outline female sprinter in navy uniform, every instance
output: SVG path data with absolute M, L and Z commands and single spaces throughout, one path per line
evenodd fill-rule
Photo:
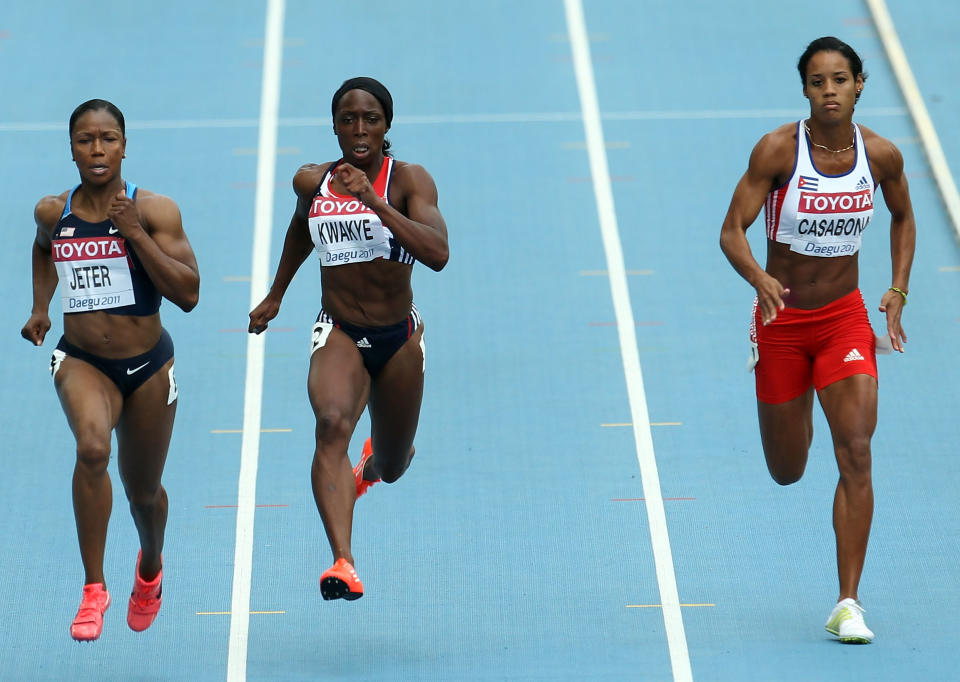
M 298 203 L 289 226 L 275 279 L 266 298 L 250 313 L 249 332 L 260 334 L 276 316 L 288 285 L 313 248 L 318 251 L 321 268 L 321 310 L 313 330 L 307 392 L 316 418 L 316 442 L 311 473 L 313 492 L 333 554 L 334 564 L 320 578 L 323 599 L 356 599 L 364 595 L 350 547 L 354 502 L 376 481 L 396 482 L 411 462 L 422 397 L 424 366 L 423 324 L 412 300 L 411 273 L 416 259 L 438 272 L 448 260 L 447 228 L 437 205 L 438 194 L 433 179 L 422 167 L 392 159 L 385 136 L 393 118 L 393 101 L 386 87 L 373 79 L 360 77 L 345 81 L 332 99 L 333 126 L 343 157 L 337 162 L 302 166 L 292 180 Z M 358 464 L 352 468 L 346 449 L 364 408 L 368 407 L 372 429 Z
M 825 628 L 846 643 L 869 643 L 875 635 L 866 627 L 857 594 L 872 520 L 871 441 L 877 419 L 876 341 L 858 283 L 858 254 L 862 233 L 872 218 L 874 190 L 879 185 L 891 215 L 892 284 L 881 296 L 879 310 L 886 314 L 887 336 L 878 340 L 902 353 L 906 335 L 901 324 L 915 245 L 915 223 L 900 151 L 890 142 L 851 120 L 866 78 L 861 60 L 851 47 L 836 38 L 826 37 L 811 42 L 797 64 L 810 109 L 809 119 L 781 126 L 763 137 L 752 152 L 747 170 L 737 186 L 721 231 L 721 248 L 737 272 L 756 289 L 752 334 L 759 355 L 755 367 L 761 438 L 768 468 L 775 481 L 786 486 L 802 478 L 813 434 L 812 413 L 814 388 L 831 430 L 839 476 L 833 507 L 840 596 L 828 619 Z M 744 232 L 766 206 L 767 268 L 761 268 L 752 255 Z
M 123 115 L 112 103 L 93 99 L 77 107 L 69 121 L 71 151 L 80 175 L 80 184 L 72 190 L 41 199 L 35 209 L 37 231 L 33 249 L 33 309 L 21 335 L 39 347 L 51 326 L 48 306 L 59 282 L 64 314 L 64 332 L 50 362 L 54 384 L 76 442 L 76 460 L 73 478 L 73 501 L 85 580 L 80 608 L 69 631 L 78 642 L 98 639 L 110 600 L 103 571 L 105 541 L 112 504 L 112 489 L 108 471 L 112 431 L 117 432 L 119 472 L 140 539 L 132 593 L 128 602 L 127 624 L 135 631 L 145 630 L 153 621 L 161 605 L 162 552 L 168 503 L 161 479 L 175 416 L 177 391 L 174 375 L 173 343 L 157 314 L 162 296 L 189 312 L 198 302 L 199 276 L 195 257 L 182 228 L 178 206 L 170 199 L 125 182 L 120 175 L 126 140 Z

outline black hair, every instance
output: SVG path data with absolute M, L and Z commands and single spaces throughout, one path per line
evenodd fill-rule
M 819 52 L 828 51 L 838 52 L 848 60 L 854 79 L 860 75 L 865 82 L 868 75 L 863 69 L 863 64 L 861 58 L 851 46 L 835 37 L 825 36 L 811 42 L 798 60 L 798 69 L 802 83 L 806 86 L 806 73 L 808 64 L 813 55 Z M 858 92 L 855 97 L 859 99 L 860 93 Z
M 72 113 L 69 120 L 69 133 L 71 137 L 77 121 L 82 115 L 89 111 L 98 111 L 105 110 L 113 116 L 119 125 L 121 133 L 125 138 L 125 121 L 122 113 L 115 105 L 108 101 L 101 99 L 91 99 L 79 105 Z
M 350 90 L 358 89 L 366 91 L 377 99 L 383 109 L 387 128 L 391 126 L 393 118 L 393 102 L 391 94 L 383 84 L 373 78 L 365 77 L 356 77 L 344 81 L 332 97 L 331 111 L 333 120 L 335 125 L 337 107 L 341 98 Z M 389 140 L 384 138 L 382 153 L 388 156 L 391 145 Z

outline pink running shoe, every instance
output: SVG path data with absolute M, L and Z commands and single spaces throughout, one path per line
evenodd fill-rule
M 342 598 L 348 600 L 356 600 L 363 596 L 363 586 L 353 566 L 345 558 L 338 558 L 332 567 L 323 573 L 320 579 L 320 588 L 323 599 L 330 600 Z
M 77 614 L 71 625 L 70 630 L 71 637 L 77 641 L 94 641 L 101 635 L 103 624 L 103 616 L 111 602 L 110 596 L 102 582 L 83 585 L 82 600 Z
M 129 600 L 127 618 L 128 625 L 133 631 L 140 632 L 146 630 L 153 622 L 160 608 L 162 600 L 162 569 L 152 581 L 147 582 L 140 575 L 140 563 L 143 552 L 139 552 L 136 564 L 134 587 Z
M 373 456 L 372 445 L 372 439 L 368 438 L 365 442 L 363 447 L 361 459 L 353 469 L 356 483 L 356 497 L 358 498 L 366 493 L 370 487 L 381 480 L 378 476 L 377 480 L 369 481 L 363 478 L 364 469 L 367 461 Z

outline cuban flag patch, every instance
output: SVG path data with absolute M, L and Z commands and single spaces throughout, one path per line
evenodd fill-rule
M 819 178 L 801 175 L 799 175 L 797 189 L 813 191 L 816 192 L 818 189 L 818 184 Z

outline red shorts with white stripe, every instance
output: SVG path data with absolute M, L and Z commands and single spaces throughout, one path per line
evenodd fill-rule
M 762 326 L 758 307 L 755 302 L 751 334 L 758 346 L 759 358 L 755 368 L 757 397 L 761 402 L 774 404 L 786 402 L 802 395 L 812 386 L 819 390 L 839 380 L 858 374 L 867 374 L 877 379 L 876 338 L 870 324 L 862 293 L 858 289 L 820 308 L 809 310 L 788 307 L 778 313 L 776 319 L 768 325 Z

